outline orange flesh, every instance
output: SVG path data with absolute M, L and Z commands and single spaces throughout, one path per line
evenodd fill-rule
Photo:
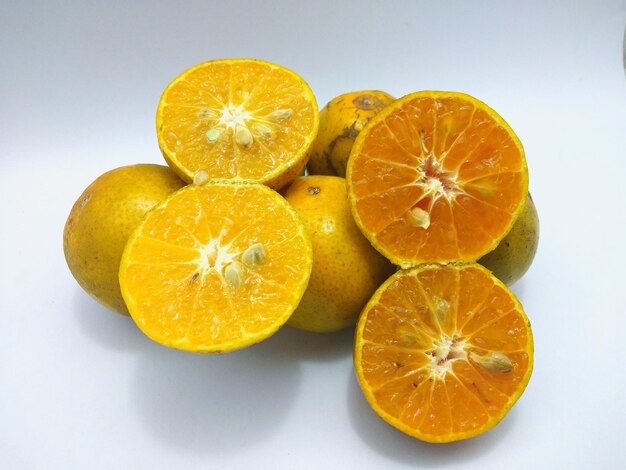
M 151 212 L 129 242 L 124 254 L 120 275 L 122 291 L 132 317 L 143 331 L 154 340 L 169 346 L 203 352 L 214 352 L 242 347 L 268 336 L 287 320 L 306 288 L 311 268 L 311 248 L 297 215 L 278 194 L 260 185 L 248 184 L 215 183 L 202 186 L 189 186 L 175 194 Z M 248 248 L 260 242 L 263 246 L 266 259 L 259 265 L 245 263 L 242 256 Z M 224 270 L 236 261 L 241 268 L 241 282 L 239 286 L 230 285 Z
M 185 72 L 175 79 L 163 93 L 157 114 L 157 126 L 160 146 L 165 156 L 182 174 L 190 182 L 197 171 L 206 170 L 211 178 L 223 178 L 264 182 L 284 169 L 305 153 L 317 131 L 318 121 L 317 105 L 308 85 L 296 74 L 282 67 L 256 60 L 234 59 L 203 63 Z M 251 135 L 250 146 L 239 144 L 235 137 L 240 128 L 245 128 Z M 287 113 L 281 118 L 273 117 L 272 113 L 281 110 Z
M 350 157 L 347 176 L 355 218 L 363 231 L 377 248 L 395 263 L 405 267 L 427 262 L 472 261 L 493 249 L 510 228 L 522 207 L 528 190 L 527 168 L 522 146 L 511 129 L 495 112 L 479 101 L 459 93 L 419 92 L 396 101 L 374 117 L 358 137 Z
M 355 363 L 358 378 L 371 405 L 386 421 L 414 437 L 433 442 L 446 442 L 471 437 L 486 431 L 499 422 L 522 393 L 529 380 L 532 368 L 532 335 L 529 323 L 520 304 L 505 286 L 481 266 L 471 264 L 458 266 L 427 266 L 397 273 L 380 288 L 363 312 L 356 334 Z M 510 363 L 511 369 L 504 371 L 491 364 L 483 365 L 475 360 L 476 356 L 486 357 L 493 353 L 505 356 Z

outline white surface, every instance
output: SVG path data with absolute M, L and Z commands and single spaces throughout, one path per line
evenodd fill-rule
M 618 468 L 625 461 L 626 309 L 623 289 L 626 150 L 626 83 L 622 66 L 622 42 L 626 12 L 624 1 L 552 2 L 257 2 L 224 1 L 202 2 L 1 2 L 0 6 L 0 368 L 0 469 L 319 468 Z M 290 67 L 308 80 L 322 105 L 340 92 L 377 87 L 398 96 L 426 88 L 466 91 L 487 102 L 508 120 L 525 144 L 531 175 L 531 189 L 541 217 L 541 241 L 536 261 L 526 278 L 515 287 L 531 318 L 536 342 L 535 371 L 527 391 L 505 420 L 489 434 L 465 442 L 436 446 L 415 441 L 383 423 L 369 409 L 352 375 L 350 332 L 321 337 L 284 329 L 261 345 L 224 357 L 201 357 L 166 349 L 147 340 L 128 319 L 107 312 L 80 290 L 65 265 L 62 252 L 62 227 L 72 204 L 85 186 L 107 169 L 137 162 L 162 162 L 155 137 L 154 114 L 161 89 L 182 70 L 206 59 L 236 56 L 264 58 Z

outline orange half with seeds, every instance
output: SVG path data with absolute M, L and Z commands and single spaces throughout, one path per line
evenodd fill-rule
M 380 287 L 366 306 L 357 325 L 354 356 L 356 375 L 368 402 L 382 419 L 411 436 L 430 442 L 448 442 L 469 438 L 486 432 L 501 420 L 521 395 L 529 382 L 533 365 L 533 340 L 530 324 L 519 302 L 506 286 L 480 265 L 472 263 L 463 265 L 426 265 L 397 272 Z
M 202 63 L 182 73 L 169 84 L 161 96 L 156 117 L 158 142 L 166 161 L 186 182 L 191 182 L 198 171 L 207 171 L 209 178 L 255 181 L 279 189 L 296 177 L 305 166 L 308 150 L 317 134 L 319 118 L 316 100 L 308 84 L 299 75 L 284 67 L 256 59 L 224 59 Z
M 511 228 L 522 209 L 528 192 L 528 171 L 523 147 L 514 132 L 496 112 L 480 101 L 466 94 L 450 92 L 425 91 L 408 95 L 392 103 L 372 118 L 358 136 L 351 152 L 347 170 L 347 181 L 352 210 L 356 223 L 374 246 L 394 263 L 404 267 L 433 262 L 474 261 L 494 249 Z
M 203 185 L 190 185 L 173 194 L 149 212 L 129 240 L 124 251 L 120 268 L 120 283 L 122 294 L 132 318 L 147 336 L 162 345 L 194 352 L 227 352 L 247 346 L 267 338 L 286 322 L 298 304 L 307 286 L 312 266 L 312 247 L 304 226 L 294 209 L 276 192 L 260 184 L 211 181 Z

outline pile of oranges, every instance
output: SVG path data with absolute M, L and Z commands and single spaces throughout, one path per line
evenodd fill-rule
M 378 90 L 339 95 L 319 112 L 312 90 L 298 74 L 278 65 L 254 59 L 222 59 L 199 64 L 176 77 L 160 96 L 156 120 L 158 142 L 168 166 L 141 164 L 115 169 L 97 178 L 74 203 L 64 230 L 64 250 L 69 268 L 80 285 L 102 304 L 119 313 L 128 314 L 148 337 L 166 346 L 199 353 L 226 353 L 264 340 L 285 324 L 320 334 L 356 325 L 353 360 L 357 377 L 369 404 L 385 421 L 420 440 L 446 442 L 477 436 L 495 426 L 523 393 L 533 369 L 533 343 L 530 325 L 522 306 L 506 285 L 520 278 L 532 262 L 538 239 L 538 218 L 528 191 L 528 170 L 522 145 L 512 129 L 492 108 L 467 94 L 423 90 L 398 99 Z

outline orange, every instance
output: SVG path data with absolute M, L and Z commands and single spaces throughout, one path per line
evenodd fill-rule
M 374 90 L 365 90 L 342 94 L 334 98 L 321 110 L 319 115 L 320 121 L 319 131 L 310 151 L 310 157 L 307 167 L 310 174 L 335 175 L 344 178 L 346 174 L 346 169 L 349 155 L 356 138 L 367 122 L 372 117 L 395 99 L 386 92 Z
M 126 243 L 133 230 L 139 225 L 146 212 L 170 194 L 185 185 L 167 166 L 148 164 L 138 164 L 118 168 L 105 173 L 88 186 L 78 198 L 71 210 L 64 228 L 63 245 L 66 260 L 71 272 L 81 287 L 101 304 L 118 313 L 128 314 L 119 286 L 118 273 L 123 250 Z
M 198 171 L 207 171 L 209 178 L 256 181 L 278 189 L 294 179 L 305 166 L 309 148 L 317 133 L 319 122 L 316 100 L 308 84 L 296 73 L 278 65 L 254 59 L 224 59 L 202 63 L 187 70 L 174 79 L 164 91 L 159 102 L 156 120 L 158 141 L 166 162 L 185 180 L 190 183 Z
M 530 379 L 533 363 L 533 339 L 529 322 L 520 303 L 504 284 L 479 265 L 473 263 L 462 265 L 425 265 L 397 272 L 380 287 L 364 309 L 356 330 L 354 361 L 358 380 L 369 403 L 382 419 L 411 436 L 430 442 L 449 442 L 472 437 L 488 431 L 502 419 L 522 394 Z
M 354 222 L 350 212 L 344 178 L 316 175 L 296 179 L 286 192 L 285 198 L 296 210 L 302 219 L 312 242 L 313 250 L 313 267 L 308 287 L 298 307 L 287 323 L 291 326 L 314 332 L 330 332 L 354 325 L 361 310 L 378 286 L 395 271 L 395 267 L 385 258 L 377 252 L 363 236 Z
M 407 267 L 429 262 L 474 261 L 493 249 L 509 231 L 523 208 L 528 192 L 528 171 L 524 152 L 521 143 L 511 128 L 496 112 L 477 99 L 461 93 L 434 91 L 424 91 L 408 95 L 390 104 L 371 119 L 357 138 L 351 152 L 347 172 L 347 182 L 352 211 L 358 226 L 378 250 L 396 264 Z
M 538 247 L 540 226 L 538 214 L 533 199 L 529 193 L 524 209 L 509 232 L 502 240 L 496 248 L 478 260 L 479 263 L 487 268 L 502 281 L 508 285 L 512 285 L 524 276 L 532 264 Z
M 311 272 L 312 248 L 304 226 L 295 211 L 278 193 L 260 184 L 223 181 L 211 181 L 203 185 L 190 185 L 173 194 L 149 212 L 129 240 L 124 252 L 120 268 L 121 290 L 133 320 L 148 337 L 165 346 L 196 352 L 227 352 L 247 346 L 267 338 L 286 322 L 304 293 Z

